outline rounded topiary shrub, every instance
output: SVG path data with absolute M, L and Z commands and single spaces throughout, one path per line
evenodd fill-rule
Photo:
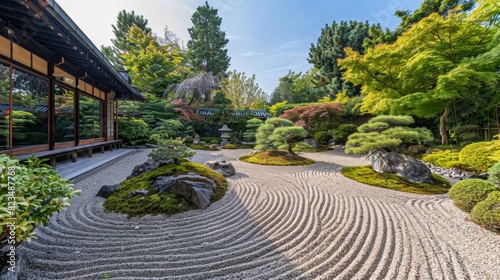
M 461 150 L 459 155 L 459 159 L 466 169 L 479 172 L 485 172 L 498 161 L 495 157 L 496 153 L 500 150 L 500 141 L 487 141 L 485 142 L 479 142 L 471 144 L 466 146 Z
M 454 184 L 449 192 L 449 198 L 453 200 L 455 205 L 459 208 L 469 213 L 477 203 L 486 199 L 487 195 L 491 192 L 498 190 L 496 186 L 489 182 L 484 180 L 478 179 L 465 179 Z
M 471 212 L 471 219 L 478 224 L 490 229 L 500 231 L 500 191 L 494 191 L 489 194 L 485 200 L 478 203 L 474 206 Z

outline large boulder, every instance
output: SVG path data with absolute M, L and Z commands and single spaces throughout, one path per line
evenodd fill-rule
M 140 175 L 143 173 L 151 171 L 159 167 L 171 164 L 175 164 L 179 163 L 179 159 L 175 159 L 163 160 L 155 161 L 152 159 L 148 159 L 143 163 L 136 166 L 134 168 L 131 175 L 128 176 L 127 179 L 131 179 Z
M 96 195 L 98 197 L 108 198 L 108 197 L 120 187 L 120 184 L 115 184 L 117 185 L 106 185 L 102 186 Z
M 398 175 L 407 178 L 410 182 L 417 183 L 433 183 L 432 175 L 431 171 L 425 164 L 405 155 L 392 152 L 378 151 L 372 154 L 372 166 L 373 170 L 379 173 L 389 173 Z
M 216 189 L 216 184 L 212 179 L 192 173 L 176 176 L 161 176 L 156 179 L 151 186 L 150 189 L 157 191 L 160 194 L 166 191 L 170 193 L 177 194 L 182 196 L 192 203 L 203 209 L 209 206 L 211 202 L 210 201 L 214 194 Z
M 229 177 L 236 174 L 234 166 L 230 163 L 228 163 L 224 160 L 222 161 L 207 161 L 204 165 L 207 167 L 220 173 L 225 177 Z

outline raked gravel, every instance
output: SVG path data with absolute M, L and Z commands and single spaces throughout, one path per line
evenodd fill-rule
M 94 196 L 102 185 L 119 183 L 130 174 L 134 166 L 145 161 L 149 150 L 139 151 L 77 183 L 76 188 L 82 190 L 82 195 L 73 199 L 73 205 L 61 213 L 53 216 L 48 227 L 37 227 L 38 239 L 20 246 L 18 251 L 25 261 L 19 279 L 462 279 L 500 279 L 500 236 L 476 225 L 444 195 L 416 195 L 378 188 L 358 183 L 342 176 L 339 171 L 344 166 L 369 164 L 365 158 L 345 155 L 341 150 L 303 155 L 315 160 L 316 164 L 305 167 L 284 167 L 262 166 L 241 162 L 236 159 L 251 150 L 198 151 L 192 161 L 203 163 L 208 160 L 222 159 L 231 160 L 238 174 L 229 178 L 230 188 L 225 197 L 205 210 L 197 210 L 171 216 L 148 216 L 128 219 L 125 215 L 106 212 L 102 206 L 104 199 Z

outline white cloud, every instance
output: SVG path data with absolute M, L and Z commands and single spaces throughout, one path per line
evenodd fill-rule
M 246 52 L 239 55 L 249 57 L 254 56 L 262 56 L 265 54 L 261 52 L 248 51 L 250 52 Z

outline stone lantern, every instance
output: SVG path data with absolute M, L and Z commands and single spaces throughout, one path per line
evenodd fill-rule
M 221 132 L 221 138 L 222 140 L 220 145 L 223 146 L 229 143 L 230 135 L 230 131 L 231 133 L 232 129 L 228 128 L 226 124 L 224 124 L 222 128 L 221 128 L 217 130 Z

